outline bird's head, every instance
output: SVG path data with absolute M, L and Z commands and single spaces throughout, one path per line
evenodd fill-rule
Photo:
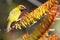
M 23 5 L 19 5 L 18 8 L 22 11 L 28 9 Z

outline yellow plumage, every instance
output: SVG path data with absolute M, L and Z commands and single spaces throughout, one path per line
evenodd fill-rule
M 17 21 L 17 20 L 21 14 L 21 10 L 23 10 L 27 8 L 22 5 L 20 5 L 15 8 L 11 10 L 13 11 L 10 11 L 10 13 L 8 17 L 8 21 L 7 28 L 7 32 L 11 31 L 10 30 L 10 25 L 11 27 L 12 22 Z

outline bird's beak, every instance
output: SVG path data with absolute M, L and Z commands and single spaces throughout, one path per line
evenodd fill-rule
M 21 11 L 27 10 L 27 8 L 23 8 Z
M 23 10 L 27 10 L 26 6 Z

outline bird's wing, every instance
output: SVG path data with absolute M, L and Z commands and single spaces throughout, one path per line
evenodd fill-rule
M 21 13 L 19 9 L 17 8 L 16 8 L 11 11 L 7 20 L 11 20 L 9 19 L 16 17 L 16 15 L 19 15 Z

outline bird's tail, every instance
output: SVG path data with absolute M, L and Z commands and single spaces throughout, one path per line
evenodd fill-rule
M 11 29 L 11 27 L 10 27 L 12 22 L 8 22 L 7 27 L 7 31 L 8 33 Z

